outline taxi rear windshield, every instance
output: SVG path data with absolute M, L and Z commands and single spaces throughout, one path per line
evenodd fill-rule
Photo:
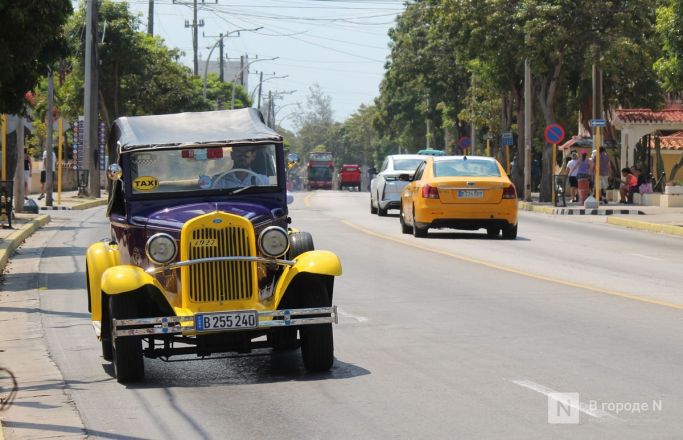
M 435 177 L 458 177 L 462 176 L 471 177 L 500 177 L 501 174 L 496 162 L 489 160 L 467 159 L 452 159 L 454 160 L 435 161 L 434 166 L 434 173 Z
M 277 186 L 276 151 L 274 143 L 265 145 L 225 146 L 146 151 L 131 152 L 131 184 L 133 194 L 146 194 L 206 191 L 225 189 L 236 189 L 246 187 L 262 187 Z

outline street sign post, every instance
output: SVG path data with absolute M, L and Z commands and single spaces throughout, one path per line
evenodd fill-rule
M 557 144 L 563 140 L 566 134 L 564 128 L 558 124 L 554 123 L 547 126 L 544 132 L 545 140 L 553 146 L 552 149 L 551 183 L 551 187 L 552 203 L 554 207 L 555 205 L 556 193 L 554 171 L 555 173 L 556 159 L 556 152 Z

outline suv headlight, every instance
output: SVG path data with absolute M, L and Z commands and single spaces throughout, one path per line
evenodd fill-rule
M 146 255 L 154 264 L 163 265 L 169 263 L 174 259 L 177 253 L 177 247 L 173 237 L 165 233 L 157 233 L 148 239 L 146 246 Z
M 284 255 L 289 248 L 289 238 L 287 232 L 283 228 L 276 226 L 271 226 L 264 229 L 260 234 L 258 240 L 258 245 L 260 249 L 266 256 L 275 258 Z

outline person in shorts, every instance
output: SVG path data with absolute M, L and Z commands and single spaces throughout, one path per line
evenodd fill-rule
M 41 187 L 41 192 L 38 198 L 40 200 L 44 198 L 45 196 L 47 161 L 47 152 L 43 150 L 42 164 L 43 162 L 40 179 Z M 55 175 L 57 158 L 54 152 L 52 152 L 52 179 L 54 182 Z
M 577 155 L 574 150 L 571 154 L 571 159 L 567 165 L 569 179 L 570 193 L 570 201 L 578 201 L 578 180 L 577 176 L 578 168 L 578 159 Z

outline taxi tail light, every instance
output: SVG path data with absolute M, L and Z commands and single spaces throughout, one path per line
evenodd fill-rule
M 432 186 L 428 184 L 426 184 L 422 189 L 422 197 L 428 199 L 439 199 L 439 194 L 438 187 Z
M 503 193 L 502 198 L 505 199 L 516 199 L 517 195 L 516 196 L 516 191 L 514 185 L 511 185 L 503 189 Z

